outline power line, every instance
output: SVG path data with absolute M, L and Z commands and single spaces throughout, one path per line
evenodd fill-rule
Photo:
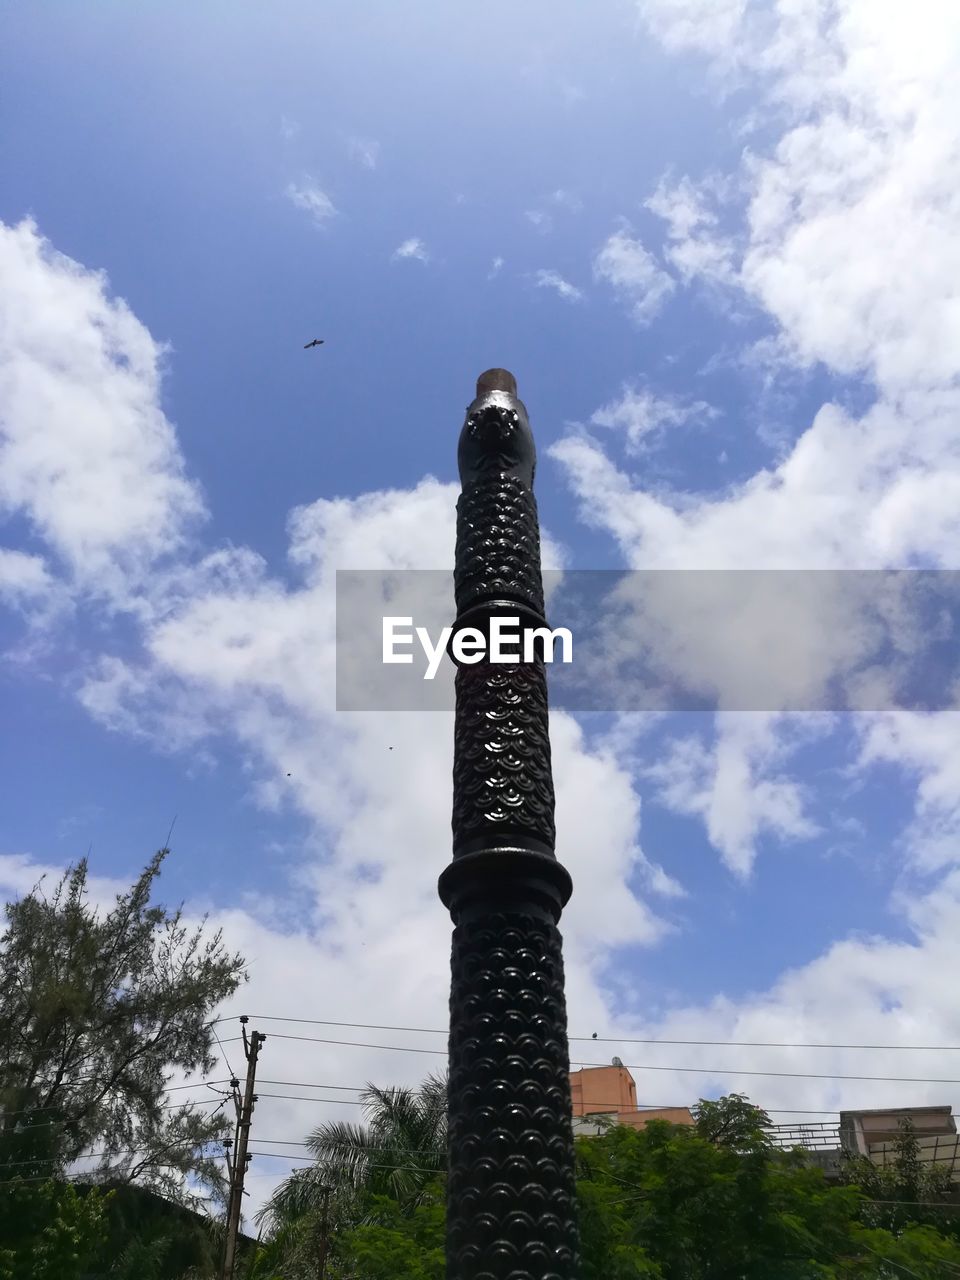
M 808 1049 L 841 1049 L 845 1050 L 896 1051 L 909 1050 L 914 1051 L 945 1052 L 960 1051 L 960 1045 L 927 1045 L 806 1042 L 755 1042 L 731 1040 L 671 1039 L 656 1037 L 577 1036 L 569 1034 L 568 1041 L 621 1044 L 661 1044 L 673 1046 L 734 1047 Z M 364 1024 L 273 1015 L 251 1015 L 259 1021 L 275 1021 L 300 1024 L 440 1035 L 448 1035 L 447 1029 L 400 1026 L 384 1024 Z M 222 1017 L 216 1023 L 232 1020 Z
M 625 1068 L 635 1071 L 653 1071 L 687 1073 L 708 1076 L 722 1075 L 860 1081 L 858 1082 L 960 1084 L 960 1078 L 902 1077 L 828 1073 L 777 1071 L 763 1071 L 735 1068 L 713 1068 L 670 1065 L 626 1063 Z M 273 1038 L 332 1045 L 448 1057 L 447 1051 L 413 1047 L 294 1035 L 282 1033 L 272 1033 Z M 611 1064 L 571 1059 L 569 1065 L 581 1067 L 606 1067 Z
M 106 1157 L 111 1158 L 140 1154 L 153 1150 L 153 1143 L 144 1146 L 114 1150 L 92 1151 L 65 1158 L 60 1156 L 33 1157 L 28 1159 L 13 1161 L 0 1159 L 0 1169 L 25 1165 L 42 1164 L 72 1164 L 76 1161 Z M 207 1139 L 201 1142 L 189 1142 L 185 1141 L 161 1144 L 157 1154 L 165 1154 L 178 1147 L 184 1152 L 194 1151 L 210 1146 L 220 1146 L 220 1141 L 216 1139 Z
M 358 1106 L 364 1105 L 360 1099 L 304 1097 L 298 1095 L 267 1093 L 260 1091 L 257 1098 L 270 1098 L 292 1100 L 300 1102 L 308 1102 L 341 1105 Z
M 236 1074 L 228 1058 L 215 1026 L 212 1026 L 213 1033 L 216 1039 L 222 1059 L 230 1072 L 231 1077 L 235 1078 Z
M 431 1148 L 410 1148 L 400 1146 L 389 1148 L 389 1154 L 396 1155 L 425 1155 L 432 1156 L 437 1153 Z M 310 1148 L 312 1143 L 304 1140 L 288 1140 L 270 1139 L 259 1137 L 258 1141 L 267 1143 L 269 1145 L 289 1145 Z M 351 1143 L 350 1149 L 383 1154 L 384 1148 L 378 1145 Z M 323 1153 L 313 1156 L 319 1161 L 324 1158 Z
M 59 1126 L 64 1127 L 76 1122 L 70 1119 L 39 1122 L 33 1124 L 19 1125 L 9 1130 L 12 1134 L 16 1135 L 37 1129 Z M 174 1103 L 163 1104 L 157 1110 L 170 1110 L 191 1105 L 199 1107 L 213 1105 L 214 1099 L 198 1099 Z M 1 1120 L 4 1113 L 0 1113 Z
M 429 1168 L 406 1164 L 398 1165 L 392 1165 L 376 1163 L 372 1163 L 366 1166 L 373 1169 L 410 1172 L 418 1172 L 435 1176 L 440 1171 L 436 1168 Z M 315 1158 L 311 1156 L 299 1156 L 294 1154 L 257 1151 L 252 1151 L 251 1155 L 260 1157 L 287 1160 L 294 1160 L 311 1164 L 316 1163 Z
M 29 1107 L 14 1110 L 8 1110 L 0 1105 L 0 1121 L 8 1116 L 23 1114 L 34 1114 L 49 1111 L 57 1111 L 61 1110 L 61 1104 Z M 166 1093 L 230 1082 L 225 1078 L 216 1078 L 199 1080 L 174 1086 L 165 1086 L 161 1092 Z M 101 1077 L 93 1076 L 89 1077 L 82 1077 L 75 1081 L 63 1082 L 63 1087 L 73 1087 L 78 1083 L 93 1080 L 97 1080 Z M 185 1105 L 191 1101 L 195 1102 L 200 1100 L 186 1100 Z
M 319 1083 L 269 1079 L 263 1079 L 262 1083 L 284 1087 L 337 1089 L 343 1091 L 365 1092 L 366 1086 L 335 1086 Z M 805 1108 L 779 1108 L 759 1107 L 758 1109 L 770 1114 L 803 1115 L 839 1115 L 841 1110 L 856 1110 L 849 1108 L 815 1109 Z M 283 1094 L 269 1094 L 259 1093 L 259 1097 L 274 1097 L 298 1101 L 336 1103 L 341 1100 L 329 1098 L 316 1098 L 307 1096 Z M 635 1104 L 639 1110 L 681 1110 L 688 1107 L 690 1103 L 659 1104 L 639 1103 Z M 622 1104 L 622 1098 L 597 1105 L 608 1105 L 614 1110 Z M 360 1099 L 347 1101 L 346 1105 L 363 1105 Z M 891 1110 L 899 1109 L 892 1106 Z M 960 1118 L 956 1113 L 954 1118 Z

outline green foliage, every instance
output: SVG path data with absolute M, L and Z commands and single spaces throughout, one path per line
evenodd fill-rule
M 430 1075 L 418 1089 L 398 1088 L 382 1089 L 369 1084 L 360 1099 L 364 1110 L 364 1123 L 359 1125 L 337 1122 L 322 1124 L 306 1140 L 317 1161 L 314 1166 L 291 1175 L 277 1190 L 257 1219 L 270 1233 L 294 1221 L 323 1211 L 327 1187 L 330 1191 L 328 1209 L 334 1226 L 364 1222 L 372 1198 L 380 1196 L 411 1210 L 429 1193 L 446 1164 L 446 1077 Z
M 770 1142 L 768 1116 L 741 1094 L 697 1104 L 693 1128 L 653 1120 L 640 1132 L 622 1125 L 577 1142 L 578 1192 L 582 1253 L 581 1280 L 885 1280 L 908 1275 L 933 1280 L 960 1273 L 960 1246 L 948 1235 L 913 1219 L 888 1229 L 871 1217 L 877 1207 L 854 1185 L 832 1186 L 797 1153 L 784 1153 Z M 365 1126 L 323 1125 L 311 1138 L 318 1165 L 287 1180 L 264 1213 L 267 1237 L 244 1280 L 314 1280 L 325 1241 L 328 1280 L 439 1280 L 443 1275 L 443 1080 L 433 1077 L 420 1092 L 367 1089 Z M 924 1171 L 906 1142 L 901 1176 L 922 1177 Z M 321 1204 L 327 1188 L 330 1213 L 325 1232 Z
M 919 1143 L 911 1120 L 905 1116 L 899 1123 L 891 1161 L 881 1166 L 862 1156 L 847 1157 L 842 1161 L 841 1174 L 844 1181 L 860 1188 L 869 1201 L 863 1216 L 868 1225 L 898 1232 L 910 1223 L 927 1223 L 946 1233 L 959 1234 L 959 1229 L 949 1166 L 922 1160 Z M 941 1204 L 949 1207 L 943 1209 L 936 1207 Z
M 216 1275 L 222 1254 L 223 1232 L 221 1223 L 162 1198 L 134 1184 L 119 1187 L 112 1193 L 108 1215 L 109 1235 L 98 1261 L 99 1272 L 113 1280 L 185 1280 L 186 1276 L 212 1277 Z
M 749 1102 L 745 1095 L 735 1093 L 716 1100 L 701 1099 L 692 1109 L 697 1133 L 706 1140 L 739 1152 L 748 1152 L 766 1149 L 771 1145 L 768 1131 L 772 1124 L 766 1112 Z
M 5 1188 L 0 1207 L 0 1280 L 84 1280 L 92 1260 L 101 1250 L 107 1235 L 106 1213 L 111 1194 L 93 1190 L 84 1194 L 72 1185 L 48 1181 L 39 1183 L 16 1180 Z
M 752 1116 L 744 1098 L 736 1096 L 699 1109 L 695 1130 L 654 1120 L 641 1132 L 620 1126 L 597 1138 L 581 1138 L 577 1144 L 580 1211 L 584 1261 L 583 1280 L 640 1276 L 671 1280 L 850 1280 L 905 1275 L 905 1265 L 924 1280 L 942 1280 L 951 1265 L 960 1268 L 960 1249 L 955 1242 L 929 1227 L 912 1226 L 894 1233 L 869 1223 L 870 1205 L 856 1186 L 829 1187 L 820 1170 L 804 1166 L 802 1155 L 779 1152 L 768 1142 L 760 1116 Z
M 210 1012 L 235 989 L 243 976 L 241 957 L 226 953 L 220 933 L 207 938 L 204 924 L 189 929 L 180 913 L 149 902 L 167 850 L 153 857 L 128 892 L 118 895 L 110 910 L 100 911 L 89 902 L 87 861 L 67 871 L 48 898 L 41 885 L 6 908 L 6 929 L 0 947 L 0 1040 L 6 1051 L 0 1064 L 0 1182 L 13 1175 L 62 1178 L 69 1164 L 84 1153 L 97 1152 L 99 1164 L 84 1171 L 91 1181 L 149 1185 L 168 1197 L 188 1201 L 223 1193 L 222 1162 L 210 1146 L 227 1132 L 223 1115 L 213 1118 L 191 1103 L 165 1111 L 165 1086 L 172 1072 L 205 1073 L 214 1067 Z
M 372 1196 L 367 1207 L 368 1221 L 339 1234 L 335 1239 L 330 1268 L 331 1277 L 362 1280 L 442 1280 L 445 1274 L 443 1184 L 435 1180 L 428 1188 L 422 1188 L 419 1202 L 406 1212 L 396 1201 L 384 1196 Z
M 432 1222 L 442 1251 L 443 1201 L 437 1189 L 446 1166 L 446 1077 L 431 1075 L 417 1089 L 368 1087 L 361 1096 L 365 1123 L 358 1125 L 335 1122 L 319 1126 L 307 1139 L 317 1164 L 292 1175 L 279 1187 L 257 1219 L 266 1230 L 266 1241 L 249 1272 L 250 1280 L 272 1280 L 275 1274 L 289 1280 L 316 1275 L 318 1255 L 325 1235 L 337 1242 L 327 1270 L 331 1276 L 348 1255 L 357 1277 L 379 1277 L 384 1256 L 407 1269 L 383 1273 L 400 1278 L 430 1276 L 434 1273 L 409 1268 L 428 1264 L 418 1261 L 417 1248 L 432 1249 L 425 1242 Z

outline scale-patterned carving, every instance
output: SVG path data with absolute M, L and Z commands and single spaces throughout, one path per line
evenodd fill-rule
M 579 1267 L 568 1058 L 560 934 L 556 926 L 570 881 L 551 857 L 555 836 L 546 672 L 540 660 L 533 663 L 459 665 L 457 673 L 454 766 L 454 861 L 441 878 L 441 893 L 454 915 L 451 997 L 447 1280 L 574 1280 Z M 528 626 L 544 615 L 538 518 L 532 490 L 536 451 L 522 402 L 499 391 L 473 403 L 457 453 L 463 489 L 458 506 L 455 586 L 459 621 L 482 625 L 486 606 L 502 600 L 515 604 Z
M 447 1280 L 573 1280 L 579 1270 L 568 1053 L 560 933 L 555 926 L 531 912 L 502 910 L 459 924 L 453 934 L 449 1096 L 449 1181 L 447 1235 Z
M 487 479 L 492 471 L 508 473 L 521 479 L 528 489 L 533 488 L 536 465 L 536 449 L 525 410 L 517 399 L 508 404 L 495 397 L 484 397 L 476 408 L 471 407 L 464 425 L 458 447 L 458 464 L 463 490 L 481 478 Z
M 540 565 L 540 542 L 536 503 L 531 490 L 516 477 L 504 472 L 497 472 L 465 489 L 458 502 L 455 586 L 457 609 L 461 612 L 484 599 L 509 598 L 526 603 L 538 613 L 543 614 L 544 604 Z
M 456 676 L 457 711 L 454 730 L 453 827 L 456 846 L 490 833 L 526 834 L 553 848 L 555 842 L 554 793 L 551 767 L 546 676 L 543 665 L 539 662 L 532 664 L 459 666 Z

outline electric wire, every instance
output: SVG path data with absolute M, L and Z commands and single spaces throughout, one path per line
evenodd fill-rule
M 333 1086 L 319 1083 L 271 1079 L 262 1079 L 261 1083 L 283 1087 L 336 1089 L 363 1092 L 366 1087 L 348 1086 Z M 768 1114 L 807 1115 L 839 1115 L 841 1110 L 853 1110 L 849 1108 L 815 1109 L 791 1108 L 773 1108 L 759 1107 Z M 682 1110 L 688 1107 L 688 1103 L 660 1104 L 640 1103 L 636 1103 L 638 1110 Z M 298 1101 L 337 1102 L 337 1099 L 323 1099 L 284 1094 L 265 1094 L 258 1091 L 258 1096 L 280 1097 Z M 608 1105 L 614 1109 L 622 1105 L 622 1098 L 597 1105 Z M 362 1100 L 349 1100 L 349 1105 L 363 1105 Z M 954 1119 L 960 1117 L 954 1113 Z
M 782 1042 L 684 1039 L 568 1035 L 568 1041 L 622 1044 L 662 1044 L 674 1046 L 693 1046 L 708 1047 L 719 1046 L 765 1048 L 866 1050 L 874 1051 L 901 1050 L 939 1052 L 960 1051 L 960 1045 L 924 1045 L 810 1042 Z M 441 1035 L 448 1035 L 447 1029 L 399 1026 L 384 1024 L 363 1024 L 277 1015 L 248 1015 L 254 1021 L 275 1021 L 301 1024 Z M 213 1025 L 232 1020 L 229 1016 L 215 1020 Z
M 720 1068 L 654 1064 L 622 1063 L 629 1070 L 685 1073 L 711 1077 L 717 1075 L 782 1078 L 840 1080 L 863 1082 L 934 1084 L 960 1084 L 960 1078 L 912 1077 L 850 1074 L 840 1073 L 778 1071 L 764 1071 L 727 1067 Z M 272 1038 L 331 1045 L 447 1057 L 447 1052 L 443 1050 L 305 1036 L 271 1033 Z M 570 1059 L 570 1065 L 580 1067 L 607 1067 L 612 1064 Z

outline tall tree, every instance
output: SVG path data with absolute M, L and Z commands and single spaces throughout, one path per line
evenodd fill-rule
M 945 1160 L 939 1164 L 922 1157 L 921 1147 L 910 1117 L 903 1117 L 898 1124 L 898 1134 L 892 1145 L 889 1161 L 879 1165 L 866 1156 L 849 1156 L 841 1162 L 841 1175 L 844 1181 L 859 1188 L 869 1200 L 863 1219 L 870 1225 L 897 1232 L 910 1223 L 932 1226 L 941 1232 L 960 1238 L 959 1212 L 954 1193 L 952 1170 Z
M 806 1166 L 802 1154 L 779 1151 L 768 1138 L 768 1117 L 740 1094 L 697 1105 L 695 1127 L 653 1121 L 641 1132 L 621 1125 L 577 1142 L 583 1280 L 861 1280 L 887 1280 L 907 1276 L 938 1280 L 960 1271 L 960 1244 L 932 1225 L 906 1220 L 890 1231 L 872 1220 L 873 1206 L 858 1187 L 827 1185 L 821 1170 Z M 319 1161 L 314 1168 L 287 1181 L 263 1213 L 268 1240 L 249 1260 L 248 1280 L 315 1280 L 322 1248 L 328 1280 L 438 1280 L 443 1273 L 442 1079 L 434 1077 L 420 1091 L 367 1089 L 365 1125 L 324 1125 L 311 1136 Z M 322 1230 L 320 1190 L 344 1188 L 329 1239 Z
M 0 1169 L 0 1179 L 62 1177 L 81 1159 L 84 1180 L 111 1183 L 137 1182 L 186 1203 L 223 1195 L 222 1160 L 212 1146 L 226 1133 L 226 1121 L 191 1102 L 170 1105 L 166 1089 L 172 1077 L 209 1074 L 216 1064 L 210 1015 L 244 978 L 242 958 L 228 952 L 218 931 L 210 935 L 205 922 L 190 928 L 181 913 L 150 902 L 167 850 L 156 853 L 128 891 L 118 895 L 109 910 L 91 903 L 86 859 L 67 871 L 48 897 L 42 883 L 6 908 L 6 929 L 0 941 Z
M 331 1122 L 320 1125 L 306 1140 L 316 1159 L 314 1166 L 294 1174 L 279 1186 L 258 1217 L 270 1242 L 256 1274 L 267 1274 L 262 1268 L 283 1263 L 282 1275 L 309 1274 L 319 1252 L 335 1232 L 342 1242 L 347 1232 L 369 1225 L 375 1232 L 366 1243 L 374 1249 L 377 1229 L 396 1229 L 397 1222 L 416 1219 L 418 1227 L 442 1214 L 442 1195 L 438 1202 L 437 1189 L 446 1166 L 446 1077 L 432 1074 L 416 1089 L 367 1087 L 360 1097 L 364 1113 L 363 1124 Z M 407 1248 L 414 1236 L 408 1232 L 400 1248 Z
M 0 1280 L 84 1280 L 91 1275 L 90 1267 L 107 1238 L 107 1210 L 112 1192 L 104 1194 L 95 1189 L 83 1195 L 74 1186 L 51 1181 L 29 1182 L 17 1179 L 9 1183 L 0 1199 Z
M 579 1182 L 585 1280 L 646 1276 L 666 1280 L 869 1280 L 913 1274 L 924 1280 L 943 1280 L 951 1266 L 960 1269 L 960 1246 L 932 1227 L 903 1224 L 895 1233 L 870 1223 L 870 1204 L 856 1187 L 828 1185 L 819 1169 L 806 1166 L 801 1154 L 776 1151 L 753 1126 L 714 1126 L 710 1138 L 690 1128 L 653 1121 L 641 1132 L 619 1126 L 598 1137 L 578 1141 Z M 744 1118 L 743 1099 L 721 1100 L 719 1111 Z
M 700 1099 L 692 1109 L 697 1133 L 709 1141 L 739 1153 L 755 1152 L 771 1147 L 770 1131 L 771 1122 L 766 1112 L 749 1101 L 746 1095 L 734 1093 L 715 1100 Z

